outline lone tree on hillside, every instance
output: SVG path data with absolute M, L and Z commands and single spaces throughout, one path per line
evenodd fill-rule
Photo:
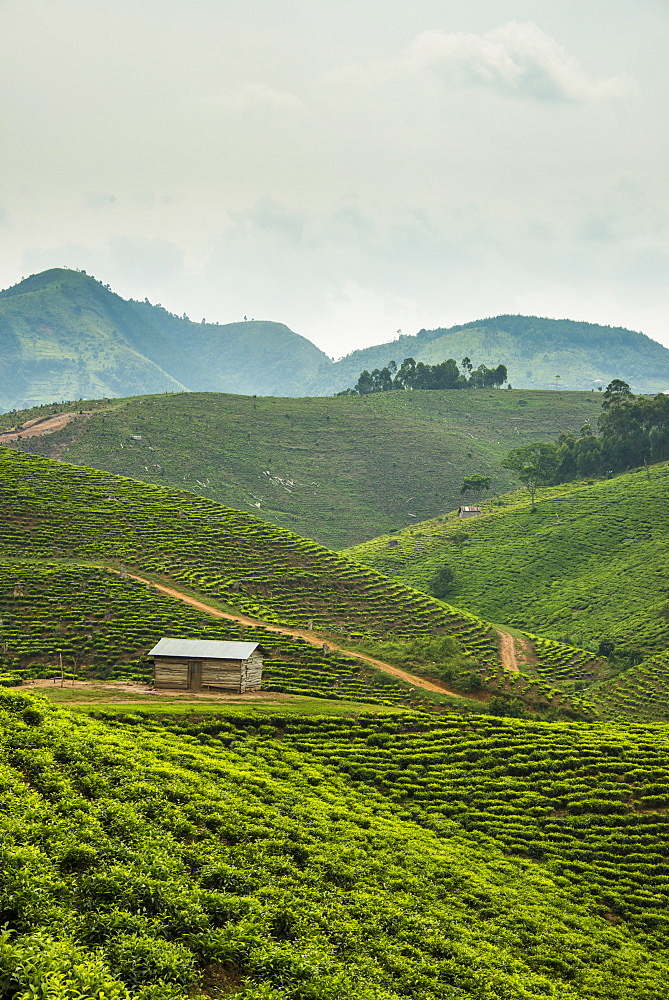
M 535 511 L 535 496 L 537 488 L 549 484 L 555 474 L 557 466 L 557 454 L 555 445 L 536 442 L 531 444 L 512 450 L 501 463 L 503 467 L 511 471 L 514 475 L 527 489 L 530 494 L 532 507 Z
M 607 385 L 602 402 L 603 409 L 609 409 L 613 406 L 617 406 L 625 402 L 634 400 L 629 384 L 619 379 L 614 379 Z
M 484 491 L 488 491 L 492 482 L 492 477 L 485 476 L 480 474 L 473 474 L 464 478 L 459 493 L 464 494 L 468 492 L 473 492 L 476 498 Z

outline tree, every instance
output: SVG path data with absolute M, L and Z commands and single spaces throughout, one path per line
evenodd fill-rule
M 492 477 L 484 476 L 480 474 L 473 474 L 464 478 L 460 488 L 460 493 L 464 494 L 471 491 L 477 496 L 484 491 L 488 491 L 492 482 Z
M 538 487 L 549 484 L 555 475 L 558 465 L 558 451 L 555 445 L 547 443 L 536 442 L 531 444 L 512 450 L 501 463 L 503 467 L 511 471 L 515 476 L 527 489 L 530 494 L 533 511 L 535 508 L 535 495 Z
M 435 597 L 440 598 L 444 597 L 453 589 L 455 582 L 455 574 L 453 569 L 449 566 L 445 565 L 438 570 L 433 578 L 431 586 L 432 592 Z
M 619 379 L 614 379 L 607 385 L 602 403 L 603 409 L 608 409 L 612 406 L 617 406 L 627 401 L 633 401 L 634 397 L 631 391 L 629 384 Z

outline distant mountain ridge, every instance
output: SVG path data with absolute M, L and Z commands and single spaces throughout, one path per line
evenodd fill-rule
M 215 391 L 264 395 L 301 395 L 305 380 L 315 377 L 321 365 L 332 361 L 311 342 L 279 323 L 254 320 L 224 325 L 193 322 L 147 302 L 126 301 L 92 277 L 76 271 L 53 269 L 30 277 L 0 293 L 0 408 L 6 410 L 59 400 L 192 390 Z
M 398 364 L 408 356 L 425 363 L 436 364 L 450 357 L 459 362 L 468 356 L 476 366 L 506 364 L 510 381 L 514 387 L 543 389 L 556 386 L 569 389 L 589 390 L 621 377 L 638 393 L 660 392 L 669 388 L 669 349 L 643 334 L 625 329 L 563 319 L 503 315 L 445 329 L 423 330 L 414 336 L 403 335 L 394 341 L 353 352 L 321 371 L 318 382 L 313 386 L 314 394 L 336 391 L 354 385 L 360 371 L 385 367 L 392 359 Z
M 641 333 L 593 324 L 518 316 L 500 316 L 446 329 L 440 328 L 354 352 L 335 363 L 309 340 L 280 323 L 254 320 L 227 324 L 197 323 L 170 313 L 160 305 L 124 299 L 90 275 L 67 269 L 52 269 L 29 277 L 0 293 L 0 410 L 20 409 L 58 400 L 113 397 L 189 390 L 272 396 L 316 396 L 333 394 L 354 385 L 362 369 L 383 368 L 391 359 L 399 363 L 406 357 L 432 364 L 468 356 L 476 366 L 506 364 L 511 384 L 517 388 L 543 388 L 556 385 L 570 389 L 591 389 L 619 377 L 630 383 L 634 392 L 658 392 L 669 388 L 669 350 Z

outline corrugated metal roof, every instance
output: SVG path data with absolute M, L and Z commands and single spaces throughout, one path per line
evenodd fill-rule
M 237 641 L 199 640 L 172 638 L 166 637 L 161 639 L 148 655 L 187 657 L 193 659 L 206 659 L 204 658 L 243 660 L 248 658 L 258 646 L 258 643 Z
M 477 506 L 461 506 L 458 510 L 465 512 L 480 512 L 481 508 Z

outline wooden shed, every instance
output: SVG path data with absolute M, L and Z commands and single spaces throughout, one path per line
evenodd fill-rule
M 261 689 L 263 663 L 261 646 L 254 642 L 162 638 L 148 655 L 153 657 L 155 687 L 197 691 L 212 689 L 240 693 Z
M 466 518 L 481 515 L 481 508 L 478 506 L 460 506 L 458 512 L 458 516 L 461 518 Z

